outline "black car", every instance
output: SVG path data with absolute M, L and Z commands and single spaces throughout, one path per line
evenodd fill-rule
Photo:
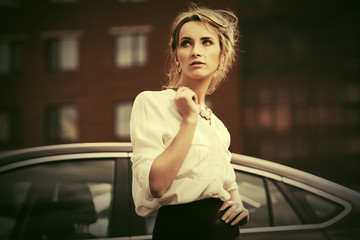
M 135 215 L 131 192 L 131 163 L 132 149 L 130 143 L 80 143 L 38 147 L 7 152 L 0 154 L 0 240 L 35 239 L 39 240 L 64 239 L 151 239 L 155 216 L 145 218 Z M 233 153 L 232 162 L 235 170 L 241 196 L 250 213 L 250 222 L 240 228 L 242 239 L 324 240 L 347 239 L 360 239 L 360 193 L 313 175 L 275 163 Z

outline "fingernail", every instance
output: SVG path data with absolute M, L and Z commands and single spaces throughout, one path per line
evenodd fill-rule
M 224 221 L 226 220 L 225 217 L 220 218 Z
M 229 219 L 228 218 L 225 222 L 225 223 L 229 223 Z

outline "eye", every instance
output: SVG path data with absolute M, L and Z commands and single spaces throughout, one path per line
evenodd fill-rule
M 188 40 L 183 40 L 182 42 L 181 40 L 180 46 L 183 47 L 190 46 L 191 44 L 192 43 Z
M 203 41 L 203 44 L 206 45 L 212 45 L 213 43 L 213 41 L 209 39 L 207 39 Z

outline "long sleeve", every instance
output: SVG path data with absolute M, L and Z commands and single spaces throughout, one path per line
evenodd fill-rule
M 134 203 L 137 206 L 141 206 L 141 208 L 150 208 L 146 210 L 137 208 L 136 210 L 139 215 L 143 215 L 142 212 L 146 211 L 151 211 L 156 200 L 151 196 L 149 185 L 149 174 L 153 160 L 163 152 L 165 148 L 162 138 L 164 119 L 162 119 L 162 114 L 158 105 L 157 102 L 152 100 L 148 92 L 142 92 L 134 101 L 130 122 L 130 132 L 133 149 L 132 165 L 133 171 L 133 197 L 135 201 L 142 201 Z

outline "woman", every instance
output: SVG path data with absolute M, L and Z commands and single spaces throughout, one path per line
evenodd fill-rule
M 137 215 L 146 216 L 158 213 L 153 233 L 153 239 L 240 239 L 238 224 L 248 222 L 248 212 L 243 206 L 235 179 L 235 174 L 230 164 L 231 155 L 228 149 L 230 142 L 230 135 L 226 128 L 205 104 L 205 96 L 212 93 L 223 79 L 233 63 L 235 54 L 234 46 L 238 36 L 236 16 L 229 11 L 201 8 L 193 4 L 189 10 L 180 14 L 173 23 L 170 42 L 171 52 L 169 64 L 169 80 L 163 91 L 148 91 L 140 93 L 134 102 L 130 124 L 131 138 L 133 146 L 133 194 Z

